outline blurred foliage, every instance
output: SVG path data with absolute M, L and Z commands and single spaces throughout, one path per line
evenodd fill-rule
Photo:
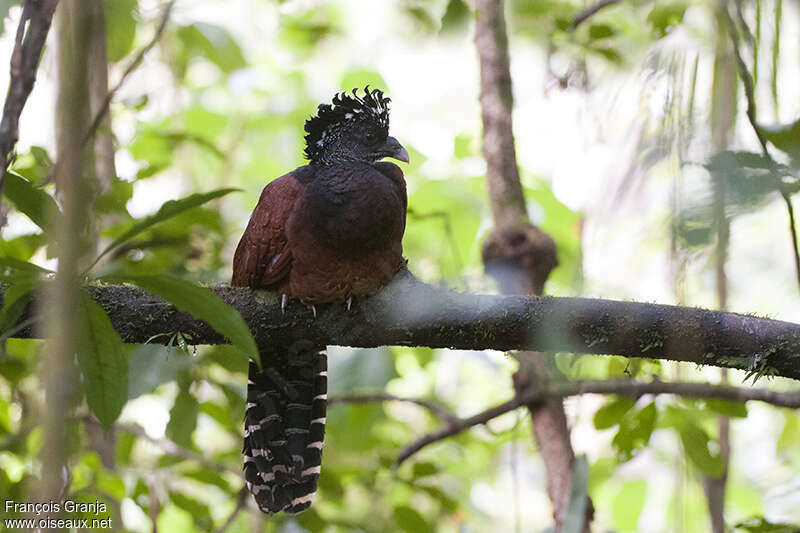
M 84 318 L 80 415 L 113 428 L 101 444 L 82 426 L 65 445 L 75 450 L 69 498 L 107 503 L 115 522 L 132 531 L 210 531 L 223 525 L 236 510 L 241 481 L 241 443 L 249 338 L 236 314 L 195 283 L 227 280 L 235 243 L 264 183 L 302 164 L 303 122 L 321 101 L 316 77 L 334 80 L 342 90 L 369 84 L 392 92 L 390 70 L 363 61 L 353 37 L 370 28 L 352 28 L 350 6 L 333 0 L 286 1 L 252 3 L 255 18 L 274 16 L 274 26 L 254 39 L 243 29 L 181 9 L 142 69 L 160 83 L 140 83 L 111 107 L 120 174 L 88 208 L 99 229 L 95 266 L 86 275 L 135 283 L 210 322 L 239 346 L 189 347 L 179 331 L 153 345 L 125 346 L 111 328 L 105 313 L 87 300 L 78 312 Z M 526 418 L 502 418 L 430 447 L 398 469 L 393 463 L 400 450 L 416 436 L 440 426 L 441 421 L 417 406 L 393 403 L 330 406 L 320 488 L 312 509 L 296 517 L 262 518 L 247 498 L 226 531 L 479 531 L 512 527 L 511 498 L 520 498 L 514 482 L 545 490 Z M 18 153 L 3 193 L 11 214 L 0 243 L 0 282 L 7 284 L 0 324 L 0 495 L 21 502 L 38 480 L 43 396 L 39 379 L 41 341 L 6 338 L 36 288 L 49 281 L 55 262 L 59 247 L 48 237 L 59 206 L 51 179 L 52 155 L 40 145 Z M 676 503 L 657 481 L 633 470 L 642 455 L 670 470 L 676 459 L 663 445 L 666 435 L 682 446 L 691 473 L 719 474 L 722 466 L 715 422 L 718 414 L 749 421 L 744 403 L 610 397 L 594 413 L 593 460 L 575 479 L 593 500 L 599 522 L 609 530 L 637 531 L 642 516 L 663 513 L 664 524 L 677 525 Z M 507 8 L 511 39 L 529 43 L 546 53 L 548 74 L 562 87 L 589 90 L 609 71 L 631 73 L 642 60 L 653 70 L 666 68 L 655 52 L 678 28 L 694 35 L 704 47 L 712 36 L 700 31 L 686 13 L 710 17 L 711 3 L 662 0 L 613 3 L 574 26 L 586 3 L 578 0 L 511 0 Z M 446 172 L 430 162 L 416 138 L 402 139 L 413 162 L 404 168 L 409 184 L 409 214 L 404 246 L 412 270 L 424 280 L 476 291 L 492 288 L 481 274 L 480 245 L 490 223 L 480 159 L 479 130 L 457 133 Z M 330 349 L 330 395 L 381 391 L 436 401 L 463 417 L 509 398 L 514 362 L 497 354 L 387 347 L 373 350 Z M 702 173 L 676 220 L 678 247 L 690 253 L 708 252 L 716 236 L 710 196 L 712 179 L 723 180 L 729 193 L 725 216 L 739 217 L 763 208 L 780 191 L 797 192 L 800 121 L 759 126 L 776 153 L 777 163 L 766 159 L 752 146 L 680 161 Z M 582 293 L 582 215 L 560 201 L 545 178 L 522 168 L 529 214 L 558 244 L 559 266 L 551 275 L 547 290 L 559 294 Z M 397 17 L 379 26 L 410 42 L 447 43 L 465 39 L 472 22 L 472 3 L 462 0 L 397 0 Z M 135 0 L 105 0 L 108 50 L 113 80 L 154 28 L 151 5 Z M 557 353 L 554 364 L 566 379 L 653 378 L 667 373 L 660 361 Z M 734 531 L 763 532 L 795 531 L 798 527 L 765 519 L 762 487 L 732 475 L 727 498 L 739 514 L 729 523 Z M 786 469 L 800 470 L 800 415 L 789 410 L 777 415 L 782 430 L 773 450 Z M 693 484 L 681 509 L 686 532 L 707 529 L 700 488 Z M 777 95 L 778 40 L 763 39 L 773 62 L 769 88 Z M 654 151 L 647 164 L 659 162 L 669 150 Z M 2 18 L 19 1 L 0 2 Z M 757 8 L 764 18 L 777 0 Z M 769 22 L 781 30 L 780 8 Z M 751 5 L 743 16 L 752 26 L 755 15 Z M 232 186 L 244 188 L 244 194 L 229 195 Z

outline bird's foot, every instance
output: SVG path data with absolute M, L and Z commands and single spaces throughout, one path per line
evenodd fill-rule
M 284 314 L 288 299 L 287 294 L 283 293 L 281 297 L 281 313 Z
M 346 305 L 347 311 L 349 311 L 351 310 L 352 302 L 352 296 L 351 296 L 347 298 Z

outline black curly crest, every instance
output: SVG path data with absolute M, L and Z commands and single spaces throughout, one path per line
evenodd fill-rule
M 364 89 L 364 95 L 359 97 L 357 88 L 352 89 L 352 95 L 345 92 L 335 94 L 332 100 L 332 104 L 320 104 L 317 111 L 317 115 L 310 118 L 305 122 L 304 129 L 306 133 L 305 139 L 306 145 L 304 152 L 305 157 L 310 160 L 316 160 L 329 142 L 336 138 L 338 130 L 344 125 L 356 122 L 370 123 L 375 126 L 388 131 L 389 123 L 389 104 L 391 99 L 384 96 L 383 92 L 377 89 L 370 90 L 368 84 Z

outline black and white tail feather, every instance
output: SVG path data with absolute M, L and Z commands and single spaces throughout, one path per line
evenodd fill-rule
M 250 359 L 244 437 L 244 469 L 246 484 L 261 511 L 270 514 L 282 511 L 293 514 L 303 511 L 310 506 L 316 490 L 320 471 L 326 416 L 327 386 L 327 359 L 323 349 L 299 343 L 290 349 L 284 365 L 265 367 L 261 372 L 254 361 Z M 276 360 L 272 354 L 268 360 Z

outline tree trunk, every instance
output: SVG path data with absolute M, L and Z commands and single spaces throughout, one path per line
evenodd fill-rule
M 531 225 L 528 217 L 516 159 L 512 123 L 513 100 L 507 37 L 502 0 L 477 0 L 476 5 L 476 22 L 475 39 L 480 61 L 480 96 L 483 126 L 483 151 L 487 164 L 487 182 L 495 228 L 483 244 L 483 259 L 486 272 L 497 279 L 501 292 L 512 294 L 541 294 L 548 275 L 557 264 L 555 244 L 551 238 L 539 229 Z M 527 405 L 532 419 L 534 436 L 546 467 L 548 492 L 552 503 L 556 532 L 560 532 L 568 509 L 575 459 L 562 401 L 551 398 Z M 520 366 L 514 377 L 514 389 L 519 394 L 532 387 L 545 387 L 553 376 L 547 353 L 524 351 L 515 354 Z M 593 510 L 589 501 L 583 531 L 588 531 Z

